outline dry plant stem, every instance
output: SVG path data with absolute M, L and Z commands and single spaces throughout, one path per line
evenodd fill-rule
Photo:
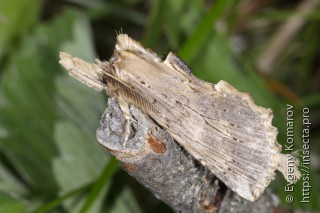
M 281 26 L 276 34 L 275 34 L 268 47 L 260 56 L 257 61 L 257 66 L 260 71 L 266 74 L 271 74 L 274 70 L 273 68 L 278 58 L 285 48 L 291 42 L 294 37 L 304 24 L 306 19 L 304 18 L 308 15 L 315 9 L 320 2 L 319 0 L 306 0 L 301 2 L 301 4 L 297 7 L 296 11 L 296 15 L 294 15 L 285 23 Z
M 182 148 L 179 144 L 174 141 L 170 135 L 147 116 L 134 106 L 130 106 L 130 112 L 135 121 L 132 121 L 131 128 L 131 134 L 124 147 L 124 140 L 126 129 L 126 120 L 115 98 L 109 98 L 108 103 L 108 107 L 103 115 L 100 123 L 100 127 L 97 131 L 97 140 L 112 153 L 119 160 L 123 162 L 124 169 L 153 193 L 158 198 L 163 201 L 168 205 L 176 212 L 182 212 L 186 213 L 190 212 L 215 212 L 232 213 L 249 212 L 272 213 L 275 207 L 274 195 L 266 192 L 255 202 L 250 202 L 234 193 L 230 190 L 221 182 L 207 169 L 199 163 Z

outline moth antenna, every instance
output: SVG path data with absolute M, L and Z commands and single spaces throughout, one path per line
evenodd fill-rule
M 106 73 L 106 74 L 103 81 L 108 85 L 108 91 L 110 95 L 119 96 L 127 101 L 132 104 L 144 110 L 150 111 L 157 112 L 157 110 L 152 103 L 151 103 L 142 96 L 132 88 L 128 85 L 120 80 L 111 75 Z

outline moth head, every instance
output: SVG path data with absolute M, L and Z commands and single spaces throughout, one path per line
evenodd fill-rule
M 106 86 L 103 82 L 102 80 L 103 76 L 103 67 L 108 67 L 110 63 L 106 62 L 101 62 L 100 60 L 96 60 L 96 63 L 89 63 L 80 59 L 76 57 L 74 57 L 69 54 L 64 52 L 60 52 L 60 59 L 59 63 L 69 72 L 69 74 L 81 82 L 92 88 L 93 88 L 98 91 L 102 91 Z
M 136 41 L 131 38 L 126 34 L 119 34 L 117 37 L 117 43 L 115 47 L 115 51 L 117 54 L 117 52 L 121 54 L 122 51 L 126 51 L 133 52 L 136 54 L 148 59 L 152 60 L 156 62 L 162 62 L 161 58 L 154 52 L 149 49 L 144 48 L 140 43 Z

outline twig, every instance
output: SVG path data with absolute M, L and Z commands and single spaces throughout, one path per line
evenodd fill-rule
M 125 129 L 125 119 L 119 106 L 114 98 L 110 98 L 108 102 L 108 107 L 103 115 L 100 123 L 100 127 L 97 131 L 97 140 L 112 153 L 119 160 L 123 162 L 124 169 L 153 193 L 156 197 L 160 199 L 168 205 L 176 212 L 190 213 L 193 212 L 215 212 L 232 213 L 249 212 L 272 213 L 276 205 L 273 196 L 269 193 L 265 193 L 255 202 L 250 202 L 240 197 L 232 192 L 209 171 L 201 165 L 180 146 L 171 137 L 168 133 L 156 124 L 147 116 L 138 109 L 133 106 L 130 107 L 131 113 L 135 121 L 132 122 L 132 133 L 125 146 L 123 142 Z

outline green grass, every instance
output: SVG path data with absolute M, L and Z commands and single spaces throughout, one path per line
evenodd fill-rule
M 114 46 L 116 31 L 127 33 L 164 57 L 170 51 L 175 51 L 189 64 L 196 76 L 212 83 L 225 80 L 240 90 L 251 93 L 256 104 L 273 109 L 274 115 L 273 123 L 279 130 L 278 141 L 283 144 L 286 140 L 286 108 L 288 103 L 295 106 L 295 146 L 297 150 L 302 148 L 302 107 L 309 107 L 312 124 L 310 136 L 311 153 L 314 159 L 319 159 L 320 122 L 319 63 L 320 47 L 319 26 L 320 8 L 314 7 L 309 15 L 303 17 L 304 25 L 299 30 L 277 59 L 272 74 L 262 74 L 257 67 L 256 61 L 264 50 L 268 48 L 280 25 L 289 20 L 292 15 L 299 14 L 296 10 L 297 6 L 290 1 L 272 2 L 250 13 L 244 13 L 246 7 L 242 2 L 217 0 L 213 2 L 192 0 L 161 0 L 151 1 L 133 0 L 111 1 L 96 0 L 89 3 L 84 0 L 50 1 L 42 4 L 37 0 L 0 1 L 0 179 L 0 212 L 110 212 L 114 213 L 139 212 L 170 212 L 168 208 L 123 172 L 117 170 L 118 164 L 96 141 L 95 132 L 99 125 L 99 120 L 106 106 L 107 97 L 90 89 L 68 76 L 58 63 L 59 51 L 65 51 L 84 59 L 91 60 L 97 57 L 108 60 Z M 311 204 L 300 204 L 302 186 L 302 182 L 297 183 L 294 194 L 296 201 L 290 205 L 285 203 L 284 180 L 280 175 L 271 185 L 272 190 L 279 196 L 284 207 L 320 211 L 320 204 L 317 168 L 311 167 Z M 237 46 L 232 43 L 236 37 L 241 39 Z M 148 205 L 142 200 L 149 200 Z

